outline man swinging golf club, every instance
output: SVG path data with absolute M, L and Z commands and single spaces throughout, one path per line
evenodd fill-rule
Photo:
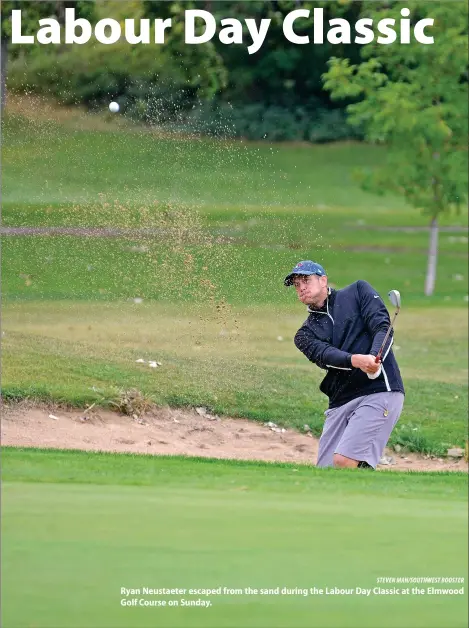
M 340 290 L 330 288 L 325 270 L 321 265 L 308 260 L 299 262 L 285 279 L 283 284 L 295 287 L 299 300 L 307 306 L 308 318 L 295 335 L 294 344 L 309 360 L 327 372 L 319 388 L 330 399 L 319 447 L 317 467 L 366 467 L 376 469 L 391 433 L 402 411 L 405 391 L 398 366 L 392 350 L 393 334 L 391 322 L 386 306 L 378 293 L 366 281 L 360 280 Z M 400 308 L 400 293 L 391 290 L 390 299 L 397 309 L 394 319 Z

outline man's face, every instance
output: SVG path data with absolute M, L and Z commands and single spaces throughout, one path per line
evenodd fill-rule
M 306 305 L 318 305 L 320 301 L 325 299 L 327 295 L 327 277 L 314 275 L 298 275 L 293 280 L 293 284 L 296 290 L 299 300 Z

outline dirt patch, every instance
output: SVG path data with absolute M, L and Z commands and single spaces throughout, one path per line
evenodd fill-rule
M 303 434 L 293 430 L 278 431 L 264 424 L 243 419 L 204 417 L 195 411 L 160 408 L 140 419 L 134 419 L 106 410 L 92 411 L 85 416 L 81 410 L 56 408 L 20 403 L 4 407 L 1 428 L 1 438 L 3 446 L 34 447 L 139 453 L 158 455 L 184 455 L 214 458 L 288 462 L 298 464 L 314 464 L 317 457 L 318 439 L 309 434 Z M 384 453 L 395 458 L 395 465 L 379 465 L 380 469 L 427 471 L 468 471 L 468 464 L 463 460 L 426 459 L 422 456 L 414 454 L 397 454 L 388 450 Z

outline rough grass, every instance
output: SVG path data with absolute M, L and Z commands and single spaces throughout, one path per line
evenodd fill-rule
M 317 390 L 323 373 L 309 363 L 293 346 L 292 337 L 303 319 L 302 308 L 295 316 L 289 308 L 230 309 L 225 318 L 217 319 L 217 312 L 204 311 L 205 318 L 195 309 L 146 303 L 139 304 L 70 302 L 28 303 L 5 305 L 3 319 L 4 394 L 13 397 L 30 396 L 79 404 L 96 402 L 105 404 L 116 395 L 116 388 L 136 388 L 160 403 L 175 405 L 204 405 L 219 413 L 275 421 L 286 426 L 302 427 L 308 423 L 316 434 L 320 434 L 327 398 Z M 422 309 L 402 311 L 396 333 L 396 350 L 407 391 L 405 410 L 391 441 L 425 453 L 443 455 L 450 446 L 464 446 L 467 422 L 467 338 L 465 330 L 465 311 L 436 308 L 422 316 Z M 160 361 L 163 365 L 156 369 L 135 363 L 139 359 Z M 446 328 L 448 315 L 454 321 L 450 330 Z

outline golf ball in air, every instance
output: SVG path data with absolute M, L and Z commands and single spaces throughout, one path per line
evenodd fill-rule
M 119 110 L 119 104 L 116 102 L 111 102 L 109 105 L 109 110 L 113 113 L 117 113 Z

